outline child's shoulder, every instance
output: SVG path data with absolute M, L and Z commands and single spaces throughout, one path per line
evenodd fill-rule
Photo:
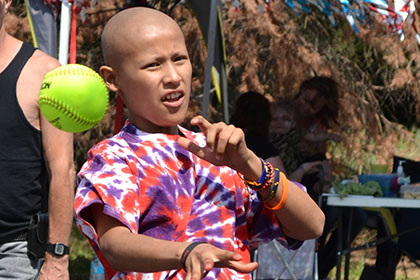
M 129 145 L 125 139 L 117 134 L 111 137 L 102 140 L 90 148 L 89 152 L 95 151 L 95 152 L 99 153 L 107 151 L 114 150 L 124 149 L 124 148 L 129 146 Z
M 141 154 L 156 153 L 161 150 L 167 151 L 172 150 L 176 150 L 180 147 L 177 144 L 177 139 L 181 136 L 177 135 L 171 135 L 160 133 L 146 133 L 135 128 L 129 125 L 127 125 L 118 133 L 113 136 L 103 140 L 94 145 L 89 151 L 90 154 L 111 155 L 109 154 L 118 155 L 127 155 L 134 152 L 137 156 Z M 206 144 L 206 139 L 203 133 L 194 132 L 179 126 L 180 132 L 187 138 L 202 146 Z

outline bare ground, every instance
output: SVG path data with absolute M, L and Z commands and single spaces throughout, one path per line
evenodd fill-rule
M 359 279 L 363 269 L 363 264 L 374 266 L 375 265 L 376 255 L 376 248 L 373 247 L 368 249 L 351 252 L 351 256 L 350 263 L 351 268 L 350 279 Z M 397 266 L 395 277 L 395 279 L 399 280 L 408 279 L 420 279 L 420 269 L 406 256 L 402 256 Z M 360 246 L 366 242 L 375 240 L 376 236 L 376 230 L 368 229 L 363 229 L 353 242 L 352 247 L 356 246 Z M 330 273 L 330 277 L 335 277 L 335 270 Z

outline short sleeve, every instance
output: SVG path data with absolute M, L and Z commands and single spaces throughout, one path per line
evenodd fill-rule
M 139 201 L 138 196 L 138 188 L 135 171 L 136 169 L 131 167 L 130 164 L 116 153 L 108 150 L 102 149 L 104 144 L 90 150 L 88 160 L 83 166 L 78 175 L 78 186 L 76 191 L 74 208 L 79 227 L 88 238 L 97 243 L 97 236 L 95 231 L 83 211 L 91 205 L 96 203 L 103 204 L 103 213 L 112 217 L 118 220 L 128 228 L 132 232 L 136 233 L 138 229 Z M 123 149 L 117 149 L 117 151 L 123 151 Z

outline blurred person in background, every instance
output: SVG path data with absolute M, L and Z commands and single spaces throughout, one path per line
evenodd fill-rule
M 339 109 L 338 100 L 338 85 L 333 79 L 323 76 L 318 76 L 302 81 L 297 96 L 293 99 L 281 99 L 274 102 L 271 107 L 272 119 L 270 126 L 270 139 L 277 149 L 291 180 L 299 181 L 304 185 L 315 202 L 319 203 L 319 196 L 325 192 L 329 192 L 332 182 L 332 167 L 326 156 L 327 145 L 328 141 L 340 142 L 342 137 L 329 131 L 333 125 L 338 125 L 338 113 Z M 323 234 L 319 240 L 319 273 L 320 279 L 327 278 L 329 271 L 336 265 L 337 245 L 337 232 L 333 230 L 337 219 L 337 212 L 335 208 L 329 207 L 322 207 L 326 217 L 326 221 Z M 351 240 L 353 240 L 364 226 L 368 216 L 361 208 L 355 210 L 352 226 Z M 346 210 L 344 215 L 349 215 Z M 327 238 L 331 232 L 330 239 Z
M 294 100 L 296 111 L 296 127 L 308 133 L 313 137 L 303 137 L 298 147 L 302 157 L 300 163 L 318 161 L 322 161 L 322 175 L 320 178 L 318 174 L 310 174 L 303 176 L 302 182 L 308 189 L 308 193 L 312 196 L 315 201 L 318 201 L 318 196 L 323 192 L 328 192 L 332 182 L 332 168 L 326 156 L 327 144 L 329 140 L 336 142 L 341 142 L 341 136 L 329 132 L 332 125 L 337 125 L 339 108 L 338 83 L 331 78 L 323 76 L 316 76 L 303 81 L 301 85 L 298 93 Z
M 270 101 L 263 95 L 254 91 L 248 91 L 248 92 L 241 94 L 236 103 L 235 110 L 231 116 L 230 123 L 244 130 L 247 147 L 251 150 L 259 157 L 271 163 L 275 167 L 284 172 L 285 170 L 281 159 L 278 152 L 272 143 L 268 140 L 269 130 L 269 126 L 271 118 L 270 111 Z
M 13 37 L 5 31 L 4 18 L 13 0 L 0 0 L 0 158 L 0 279 L 34 279 L 38 274 L 38 279 L 69 279 L 68 264 L 69 241 L 73 215 L 72 209 L 74 193 L 73 134 L 56 129 L 39 113 L 38 96 L 45 73 L 61 65 L 56 59 Z M 49 220 L 41 219 L 46 222 L 38 229 L 47 232 L 49 226 L 47 252 L 42 266 L 39 272 L 42 257 L 37 257 L 29 252 L 44 251 L 43 247 L 29 237 L 40 232 L 29 230 L 31 218 L 42 211 L 43 205 L 48 205 Z

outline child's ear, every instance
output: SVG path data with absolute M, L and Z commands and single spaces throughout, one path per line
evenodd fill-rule
M 99 68 L 101 76 L 104 80 L 107 87 L 110 91 L 115 92 L 117 93 L 119 90 L 119 88 L 115 73 L 114 69 L 109 66 L 105 65 L 104 65 Z

